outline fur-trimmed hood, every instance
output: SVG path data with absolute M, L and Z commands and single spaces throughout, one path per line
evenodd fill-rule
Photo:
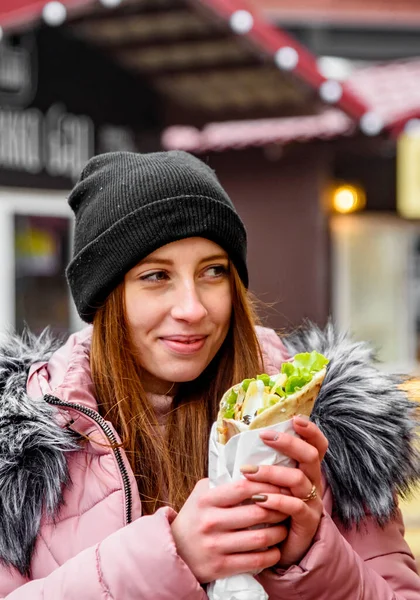
M 399 387 L 400 379 L 386 375 L 376 369 L 372 351 L 366 344 L 353 342 L 345 335 L 337 332 L 330 323 L 323 331 L 308 322 L 304 327 L 282 340 L 290 355 L 303 351 L 318 350 L 330 359 L 327 374 L 313 412 L 313 418 L 329 440 L 330 446 L 324 462 L 325 474 L 334 496 L 334 510 L 344 526 L 358 525 L 369 513 L 381 525 L 391 518 L 395 510 L 396 495 L 405 495 L 420 476 L 420 460 L 413 444 L 416 426 L 415 405 Z M 57 423 L 55 410 L 41 398 L 28 398 L 26 385 L 29 369 L 34 362 L 47 361 L 57 346 L 46 333 L 39 338 L 26 334 L 22 337 L 8 336 L 0 346 L 0 510 L 2 525 L 0 532 L 0 562 L 14 566 L 23 574 L 27 575 L 43 512 L 53 517 L 61 506 L 63 486 L 69 485 L 66 454 L 77 448 L 73 435 Z
M 353 342 L 350 337 L 334 328 L 331 321 L 323 331 L 309 322 L 282 340 L 290 354 L 315 350 L 330 358 L 326 376 L 313 410 L 311 418 L 320 428 L 329 441 L 329 449 L 322 465 L 333 495 L 335 512 L 345 527 L 357 525 L 369 514 L 381 525 L 387 522 L 394 513 L 398 496 L 404 497 L 420 480 L 420 456 L 415 443 L 419 426 L 418 418 L 419 408 L 400 387 L 405 378 L 394 375 L 388 375 L 378 370 L 374 351 L 366 342 Z
M 23 574 L 27 574 L 40 525 L 43 512 L 53 517 L 62 502 L 63 486 L 69 483 L 65 453 L 77 448 L 72 435 L 56 423 L 54 417 L 55 410 L 41 398 L 35 400 L 28 397 L 26 387 L 29 370 L 33 363 L 47 360 L 59 345 L 46 330 L 39 338 L 26 332 L 20 337 L 10 335 L 0 343 L 0 516 L 1 520 L 0 537 L 0 562 L 14 566 Z

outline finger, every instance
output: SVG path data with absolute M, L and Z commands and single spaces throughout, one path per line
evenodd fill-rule
M 229 533 L 218 538 L 218 550 L 224 554 L 232 554 L 239 551 L 244 552 L 249 552 L 257 550 L 263 550 L 281 543 L 286 539 L 288 532 L 287 528 L 281 524 L 277 526 L 266 527 L 250 530 L 245 530 Z
M 225 556 L 218 576 L 220 579 L 234 574 L 247 573 L 253 573 L 257 574 L 263 570 L 271 567 L 279 563 L 281 555 L 280 550 L 275 546 L 264 551 L 254 552 L 241 552 Z
M 300 436 L 317 449 L 321 462 L 323 459 L 328 449 L 328 440 L 318 427 L 304 415 L 297 415 L 293 420 L 294 429 Z
M 313 446 L 304 440 L 286 433 L 277 433 L 271 430 L 261 432 L 260 437 L 266 444 L 289 457 L 293 459 L 299 463 L 299 467 L 314 484 L 319 488 L 321 484 L 321 479 L 320 456 L 317 448 Z
M 260 466 L 255 473 L 247 473 L 247 467 L 246 465 L 241 468 L 242 473 L 248 478 L 253 481 L 258 481 L 262 483 L 269 483 L 279 487 L 281 495 L 286 489 L 286 495 L 292 495 L 299 498 L 305 498 L 311 491 L 313 483 L 304 472 L 301 468 L 291 468 L 278 465 L 268 466 Z M 317 474 L 315 470 L 311 469 L 311 475 L 317 480 Z
M 303 502 L 302 499 L 290 496 L 286 496 L 278 494 L 268 495 L 268 499 L 264 502 L 264 506 L 267 506 L 271 509 L 286 514 L 294 520 L 298 525 L 311 527 L 314 523 L 318 522 L 323 509 L 322 500 L 318 495 L 313 501 Z
M 278 511 L 265 508 L 264 501 L 260 502 L 258 500 L 249 504 L 225 509 L 218 509 L 214 514 L 214 518 L 213 529 L 229 531 L 245 529 L 256 525 L 269 524 L 279 524 L 289 516 Z M 268 498 L 268 494 L 261 495 L 259 494 L 254 498 Z
M 209 490 L 199 499 L 200 506 L 228 507 L 237 506 L 250 498 L 256 494 L 279 493 L 278 488 L 268 483 L 262 483 L 250 481 L 246 479 L 242 479 L 233 483 L 225 484 Z

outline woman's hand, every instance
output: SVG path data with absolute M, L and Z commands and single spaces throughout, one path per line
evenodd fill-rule
M 240 573 L 252 572 L 256 573 L 277 563 L 281 557 L 278 545 L 287 537 L 287 528 L 279 523 L 287 517 L 276 509 L 258 504 L 251 500 L 253 496 L 264 494 L 270 497 L 279 494 L 279 488 L 269 483 L 252 482 L 245 479 L 210 489 L 208 479 L 204 479 L 197 483 L 193 491 L 172 524 L 172 532 L 178 553 L 201 584 Z M 271 527 L 253 530 L 246 529 L 266 523 L 275 524 Z
M 284 513 L 291 517 L 289 533 L 286 540 L 280 545 L 281 557 L 278 565 L 286 568 L 293 564 L 298 564 L 310 547 L 320 522 L 323 510 L 322 495 L 321 464 L 328 448 L 328 441 L 316 425 L 304 417 L 294 417 L 294 427 L 296 432 L 301 438 L 268 430 L 261 433 L 261 438 L 267 445 L 297 461 L 299 467 L 293 468 L 278 466 L 260 466 L 257 472 L 251 473 L 252 469 L 245 466 L 242 470 L 249 481 L 264 483 L 268 483 L 283 489 L 281 494 L 268 494 L 268 498 L 264 503 L 264 507 L 280 513 Z

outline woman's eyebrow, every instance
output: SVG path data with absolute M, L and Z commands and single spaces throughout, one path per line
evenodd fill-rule
M 202 258 L 200 262 L 208 262 L 218 260 L 228 260 L 228 257 L 226 253 L 218 253 L 220 254 L 216 254 L 212 255 Z
M 173 264 L 173 260 L 169 259 L 159 258 L 149 257 L 140 262 L 138 266 L 142 266 L 146 264 L 160 264 L 164 265 Z
M 146 264 L 156 264 L 169 265 L 173 264 L 174 260 L 167 258 L 168 259 L 155 257 L 148 257 L 142 261 L 138 266 L 142 266 Z M 228 255 L 224 253 L 215 254 L 203 257 L 199 262 L 201 263 L 205 262 L 209 262 L 217 260 L 228 260 Z

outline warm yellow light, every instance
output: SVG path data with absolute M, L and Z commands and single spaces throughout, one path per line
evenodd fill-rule
M 365 196 L 363 189 L 350 185 L 341 185 L 333 190 L 332 197 L 332 209 L 336 212 L 343 214 L 347 214 L 361 210 L 364 208 L 366 203 Z

